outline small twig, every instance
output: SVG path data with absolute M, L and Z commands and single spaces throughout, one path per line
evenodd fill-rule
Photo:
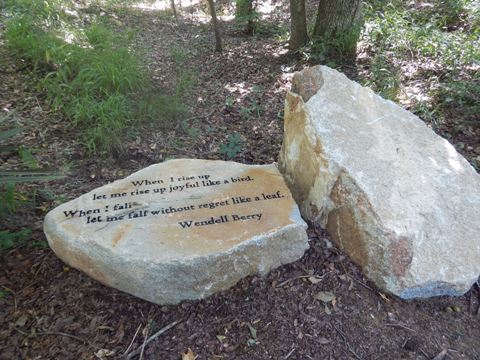
M 146 344 L 147 339 L 148 339 L 150 325 L 149 327 L 149 322 L 147 322 L 147 323 L 144 330 L 144 341 L 142 345 L 140 354 L 139 359 L 140 360 L 142 360 Z
M 16 292 L 9 288 L 3 285 L 2 286 L 2 287 L 13 295 L 14 299 L 14 311 L 16 314 L 17 310 L 17 297 Z
M 349 352 L 353 355 L 359 360 L 363 360 L 361 357 L 352 350 L 348 342 L 347 341 L 345 334 L 340 330 L 333 324 L 332 325 L 336 331 L 340 334 L 343 339 L 346 346 Z
M 29 337 L 42 336 L 59 336 L 68 337 L 76 340 L 88 345 L 94 349 L 98 349 L 98 347 L 94 345 L 87 340 L 84 339 L 77 336 L 66 333 L 60 332 L 49 332 L 51 331 L 45 332 L 27 333 L 15 327 L 14 326 L 14 330 L 24 335 Z
M 374 289 L 373 289 L 367 285 L 360 281 L 352 277 L 354 281 L 358 283 L 365 288 L 371 291 L 374 291 Z
M 127 359 L 130 359 L 139 354 L 148 344 L 159 336 L 183 321 L 184 320 L 176 320 L 158 331 L 158 332 L 154 334 L 145 341 L 143 345 L 139 347 L 135 350 L 126 356 Z
M 129 345 L 123 354 L 124 356 L 128 353 L 132 346 L 134 341 L 136 338 L 141 327 L 141 324 L 140 324 L 137 329 Z
M 446 356 L 448 352 L 448 349 L 443 349 L 440 353 L 435 356 L 432 360 L 441 360 L 445 359 Z
M 284 360 L 286 360 L 293 354 L 296 349 L 294 346 L 291 351 L 284 357 Z
M 421 348 L 419 348 L 420 352 L 426 357 L 424 358 L 430 359 L 430 356 Z
M 414 332 L 416 332 L 416 331 L 401 324 L 397 323 L 389 323 L 384 325 L 387 325 L 385 326 L 394 327 L 399 327 L 404 329 L 407 330 Z
M 330 272 L 328 272 L 323 275 L 324 276 L 308 275 L 302 275 L 291 278 L 286 280 L 275 286 L 277 288 L 281 287 L 292 281 L 299 279 L 305 278 L 309 278 L 313 277 L 319 280 L 323 280 L 323 278 Z

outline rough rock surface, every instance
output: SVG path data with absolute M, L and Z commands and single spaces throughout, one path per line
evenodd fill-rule
M 181 159 L 150 166 L 125 178 L 96 189 L 56 208 L 46 215 L 44 230 L 52 249 L 62 260 L 106 285 L 159 304 L 174 304 L 186 299 L 198 299 L 229 287 L 245 276 L 256 273 L 265 274 L 275 267 L 294 261 L 301 257 L 308 246 L 305 224 L 282 176 L 275 165 L 250 166 L 232 162 Z
M 287 94 L 285 113 L 285 135 L 280 157 L 280 167 L 299 206 L 304 218 L 326 227 L 336 244 L 347 252 L 377 286 L 403 298 L 427 297 L 439 295 L 459 295 L 465 293 L 478 278 L 480 273 L 480 176 L 449 142 L 438 136 L 418 118 L 395 104 L 376 95 L 369 89 L 347 79 L 343 74 L 324 66 L 317 66 L 294 75 L 292 91 Z

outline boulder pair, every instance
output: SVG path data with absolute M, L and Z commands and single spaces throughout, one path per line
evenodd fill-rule
M 301 258 L 308 247 L 305 219 L 325 227 L 338 247 L 346 252 L 379 288 L 406 299 L 442 295 L 461 295 L 467 291 L 480 275 L 480 177 L 462 156 L 445 140 L 438 136 L 418 118 L 390 101 L 385 100 L 331 68 L 319 66 L 295 74 L 291 91 L 287 95 L 285 110 L 285 131 L 278 169 L 276 165 L 247 165 L 231 162 L 188 159 L 172 160 L 143 169 L 127 177 L 96 189 L 51 211 L 45 219 L 44 229 L 50 246 L 62 260 L 107 285 L 159 304 L 174 304 L 187 299 L 199 299 L 229 287 L 245 276 L 256 273 L 265 274 L 274 268 Z

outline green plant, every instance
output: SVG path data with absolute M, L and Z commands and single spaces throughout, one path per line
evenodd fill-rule
M 251 107 L 241 106 L 240 109 L 240 116 L 244 119 L 246 120 L 251 116 L 252 112 L 250 108 Z
M 104 154 L 122 151 L 123 137 L 136 125 L 142 121 L 174 120 L 187 111 L 179 99 L 193 82 L 192 77 L 188 74 L 183 75 L 177 83 L 175 96 L 160 94 L 148 77 L 147 71 L 138 54 L 132 51 L 130 44 L 132 36 L 132 31 L 115 32 L 100 22 L 96 22 L 82 30 L 73 30 L 64 14 L 64 4 L 56 0 L 35 1 L 31 0 L 20 0 L 20 5 L 10 0 L 10 10 L 12 17 L 7 23 L 5 35 L 8 47 L 12 52 L 32 66 L 34 71 L 39 75 L 40 83 L 53 110 L 61 112 L 82 132 L 82 140 L 89 151 Z M 67 33 L 75 35 L 68 42 L 64 40 Z M 33 11 L 28 8 L 31 3 Z
M 372 61 L 370 72 L 370 78 L 365 83 L 365 85 L 369 86 L 383 97 L 387 99 L 395 101 L 399 94 L 401 84 L 398 70 L 393 67 L 386 56 L 382 54 L 377 54 Z
M 23 163 L 29 169 L 25 170 L 12 170 L 0 168 L 0 215 L 5 215 L 5 213 L 16 212 L 19 198 L 23 201 L 28 198 L 21 193 L 16 192 L 15 184 L 28 182 L 45 181 L 63 178 L 62 175 L 56 172 L 39 168 L 38 164 L 31 151 L 23 147 L 0 144 L 0 153 L 18 153 Z M 11 248 L 25 244 L 28 240 L 32 230 L 26 228 L 19 231 L 13 232 L 6 230 L 0 231 L 0 255 Z M 8 130 L 0 131 L 0 143 L 18 134 L 22 131 L 20 128 L 13 128 Z M 29 242 L 29 246 L 38 247 L 45 247 L 46 243 L 42 241 Z M 34 191 L 32 196 L 34 203 L 36 198 L 36 192 Z M 0 120 L 0 122 L 4 122 L 5 117 Z
M 0 290 L 0 299 L 2 299 L 10 295 L 11 293 L 10 291 L 6 290 Z
M 185 71 L 183 69 L 177 77 L 177 80 L 175 90 L 175 97 L 180 98 L 186 94 L 188 90 L 192 88 L 195 85 L 196 81 L 196 75 L 191 71 Z
M 189 127 L 187 131 L 188 136 L 192 138 L 192 139 L 196 139 L 200 134 L 200 129 L 195 127 Z
M 264 107 L 254 98 L 250 96 L 247 96 L 248 104 L 247 106 L 241 106 L 240 109 L 240 114 L 242 118 L 246 120 L 247 119 L 253 115 L 257 116 L 255 117 L 260 117 L 264 110 Z
M 468 124 L 472 124 L 480 125 L 480 120 L 479 116 L 480 112 L 480 74 L 473 74 L 468 80 L 458 81 L 454 79 L 449 79 L 441 84 L 440 86 L 433 94 L 436 98 L 441 108 L 445 108 L 458 107 L 463 119 L 457 122 L 459 125 Z
M 30 15 L 23 15 L 9 21 L 5 34 L 8 48 L 15 54 L 25 60 L 33 66 L 34 70 L 42 70 L 44 71 L 52 69 L 56 64 L 64 60 L 66 53 L 64 48 L 66 45 L 57 37 L 38 26 L 34 18 Z
M 20 183 L 53 180 L 63 178 L 63 176 L 57 172 L 46 169 L 40 169 L 36 160 L 28 149 L 20 146 L 8 145 L 0 144 L 0 153 L 18 153 L 27 170 L 13 170 L 0 168 L 0 214 L 17 211 L 17 200 L 21 194 L 17 193 L 15 187 L 15 183 Z M 19 128 L 13 128 L 8 130 L 0 131 L 0 143 L 20 133 L 23 130 Z M 5 121 L 4 117 L 0 122 Z
M 190 52 L 186 49 L 174 46 L 169 49 L 169 53 L 170 57 L 176 66 L 178 67 L 184 64 L 185 61 L 189 58 L 190 54 Z
M 251 35 L 256 31 L 257 23 L 260 18 L 260 14 L 255 9 L 253 4 L 253 0 L 235 0 L 236 5 L 235 16 L 235 20 L 237 24 L 241 27 L 243 27 L 246 32 Z
M 29 170 L 14 170 L 0 169 L 0 186 L 4 186 L 21 182 L 23 183 L 27 182 L 44 181 L 53 180 L 63 178 L 63 175 L 57 173 L 51 170 L 39 169 L 35 159 L 33 157 L 29 151 L 22 147 L 10 145 L 4 145 L 0 144 L 0 152 L 20 152 L 21 157 L 23 153 L 23 159 L 30 168 Z M 20 133 L 23 130 L 19 128 L 13 128 L 8 130 L 0 131 L 0 143 L 13 136 Z
M 239 134 L 237 133 L 233 133 L 228 135 L 227 140 L 227 144 L 221 144 L 219 148 L 219 153 L 226 156 L 229 160 L 235 157 L 238 153 L 242 151 L 243 146 L 241 138 Z
M 433 0 L 427 3 L 394 1 L 389 2 L 370 0 L 364 8 L 366 24 L 362 40 L 368 55 L 366 63 L 368 71 L 362 74 L 364 82 L 385 97 L 400 102 L 399 93 L 400 89 L 405 90 L 402 95 L 415 112 L 436 129 L 448 126 L 454 136 L 462 131 L 464 136 L 472 131 L 464 126 L 474 126 L 478 124 L 480 80 L 476 70 L 480 56 L 480 11 L 473 0 Z
M 25 148 L 21 147 L 18 152 L 23 164 L 25 165 L 30 169 L 37 169 L 39 168 L 37 160 L 35 158 L 32 153 L 30 149 Z
M 27 243 L 31 234 L 31 229 L 26 228 L 16 232 L 12 232 L 5 230 L 0 230 L 0 254 L 2 254 L 6 251 L 11 249 L 17 246 L 23 245 Z
M 230 96 L 228 96 L 225 101 L 225 106 L 229 108 L 231 108 L 235 102 L 235 101 L 234 97 Z
M 469 1 L 461 0 L 432 0 L 432 6 L 425 6 L 414 12 L 412 15 L 418 22 L 422 22 L 426 24 L 435 24 L 435 26 L 449 28 L 457 25 L 462 21 L 462 17 L 466 10 L 466 3 Z
M 15 187 L 14 183 L 7 183 L 0 187 L 0 215 L 7 213 L 15 212 L 17 205 Z
M 247 341 L 247 345 L 250 346 L 254 346 L 258 344 L 257 334 L 257 330 L 254 327 L 247 323 L 250 335 L 250 337 Z
M 345 60 L 349 60 L 355 56 L 358 40 L 362 29 L 360 25 L 353 26 L 347 30 L 334 32 L 320 36 L 315 36 L 301 52 L 306 59 L 308 61 L 312 63 L 320 63 L 331 62 L 337 60 L 343 61 Z

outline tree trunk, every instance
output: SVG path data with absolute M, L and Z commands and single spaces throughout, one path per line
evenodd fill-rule
M 207 0 L 209 6 L 212 19 L 212 23 L 214 31 L 215 37 L 215 51 L 220 52 L 222 51 L 222 40 L 218 22 L 215 7 L 214 0 Z
M 328 38 L 339 45 L 347 53 L 356 53 L 356 46 L 360 33 L 362 22 L 362 15 L 361 10 L 362 0 L 319 0 L 318 11 L 313 33 L 313 37 L 319 37 Z
M 294 51 L 297 50 L 307 43 L 308 39 L 306 21 L 305 0 L 290 0 L 291 28 L 289 46 L 290 49 Z
M 178 21 L 176 9 L 175 4 L 175 0 L 170 0 L 171 8 L 175 18 L 175 21 Z
M 245 31 L 248 35 L 253 35 L 255 28 L 254 14 L 253 5 L 253 0 L 236 0 L 236 8 L 235 15 L 238 21 L 246 24 Z

